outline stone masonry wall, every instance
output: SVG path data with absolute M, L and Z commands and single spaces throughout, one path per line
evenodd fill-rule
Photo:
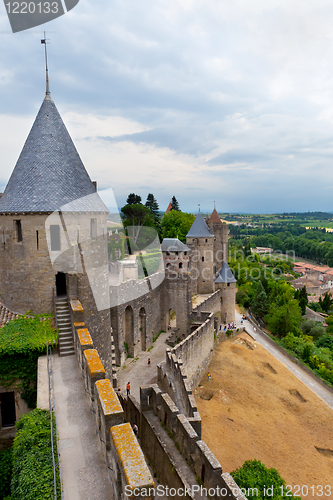
M 49 255 L 45 231 L 45 222 L 47 214 L 20 214 L 16 215 L 0 215 L 0 291 L 2 300 L 5 306 L 22 314 L 26 313 L 28 310 L 35 314 L 53 312 L 53 288 L 55 288 L 55 277 L 56 271 L 53 269 Z M 15 224 L 15 220 L 20 220 L 22 229 L 22 241 L 17 241 L 17 234 Z M 38 230 L 38 248 L 37 245 L 37 234 Z

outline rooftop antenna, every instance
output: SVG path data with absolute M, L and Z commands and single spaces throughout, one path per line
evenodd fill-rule
M 45 100 L 52 100 L 51 97 L 50 89 L 49 84 L 48 67 L 47 54 L 47 44 L 49 43 L 49 39 L 46 38 L 46 33 L 44 30 L 44 39 L 41 40 L 41 44 L 44 44 L 45 48 L 45 57 L 46 75 L 46 93 Z
M 215 201 L 214 199 L 214 208 L 216 211 L 216 206 Z

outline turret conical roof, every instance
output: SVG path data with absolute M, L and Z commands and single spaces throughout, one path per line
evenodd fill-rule
M 210 237 L 214 237 L 207 225 L 200 212 L 199 212 L 196 217 L 186 237 L 194 237 L 192 238 L 202 237 L 206 238 Z
M 87 172 L 68 132 L 51 97 L 47 96 L 41 106 L 3 195 L 0 200 L 0 213 L 45 212 L 52 212 L 60 209 L 60 207 L 79 199 L 95 193 L 95 188 Z M 86 210 L 108 212 L 102 201 L 96 195 L 85 199 L 94 201 L 86 206 Z
M 210 217 L 209 222 L 220 224 L 222 224 L 222 222 L 215 208 L 214 209 Z
M 234 283 L 237 281 L 234 276 L 227 262 L 224 262 L 222 268 L 219 273 L 217 278 L 215 279 L 215 283 Z

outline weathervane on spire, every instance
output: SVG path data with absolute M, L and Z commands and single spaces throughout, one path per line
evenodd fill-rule
M 46 74 L 46 95 L 45 99 L 51 99 L 51 96 L 49 84 L 48 68 L 47 53 L 47 44 L 49 43 L 49 39 L 46 38 L 46 33 L 44 30 L 44 39 L 41 40 L 41 44 L 44 44 L 45 48 L 45 56 Z
M 200 204 L 198 204 L 199 210 L 199 214 L 200 212 Z
M 214 202 L 214 209 L 216 209 L 215 199 Z

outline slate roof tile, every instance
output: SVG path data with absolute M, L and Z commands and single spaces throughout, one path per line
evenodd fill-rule
M 84 198 L 84 202 L 80 204 L 86 211 L 109 211 L 96 193 L 94 186 L 87 172 L 68 132 L 52 99 L 50 98 L 44 100 L 38 113 L 3 195 L 0 200 L 0 213 L 45 212 L 52 212 L 60 209 L 63 205 L 70 204 L 79 199 Z

